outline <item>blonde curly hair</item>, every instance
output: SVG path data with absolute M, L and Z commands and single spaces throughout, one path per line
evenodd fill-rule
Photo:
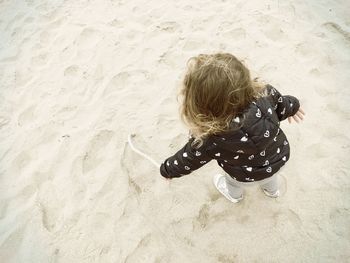
M 190 58 L 187 63 L 187 69 L 180 94 L 182 98 L 182 104 L 180 108 L 182 120 L 189 126 L 191 134 L 195 139 L 195 143 L 202 145 L 203 139 L 210 135 L 219 133 L 228 129 L 232 119 L 241 114 L 251 102 L 261 95 L 262 85 L 256 81 L 251 79 L 249 70 L 245 67 L 241 61 L 231 54 L 227 53 L 218 53 L 214 54 L 201 54 L 195 57 Z

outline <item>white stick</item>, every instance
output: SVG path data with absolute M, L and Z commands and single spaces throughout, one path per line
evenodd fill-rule
M 156 161 L 146 154 L 135 148 L 135 147 L 132 142 L 132 137 L 136 136 L 134 135 L 136 134 L 129 134 L 128 138 L 128 142 L 132 150 L 136 152 L 137 153 L 150 161 L 158 168 L 160 167 L 160 163 L 159 165 Z

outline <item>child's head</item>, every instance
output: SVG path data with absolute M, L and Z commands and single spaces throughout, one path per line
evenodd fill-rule
M 189 126 L 195 138 L 201 141 L 205 136 L 223 131 L 227 129 L 231 120 L 237 115 L 243 112 L 246 107 L 254 100 L 258 93 L 256 84 L 251 80 L 249 70 L 233 55 L 226 53 L 219 53 L 210 55 L 203 54 L 189 59 L 187 72 L 185 76 L 182 91 L 183 99 L 181 111 L 182 111 L 182 117 Z

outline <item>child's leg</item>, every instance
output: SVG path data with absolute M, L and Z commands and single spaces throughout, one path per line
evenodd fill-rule
M 260 184 L 260 187 L 264 190 L 268 192 L 268 193 L 272 195 L 276 194 L 279 190 L 278 181 L 278 177 L 276 174 L 264 182 Z
M 243 194 L 243 188 L 230 176 L 226 174 L 225 175 L 226 184 L 229 194 L 234 198 L 241 198 Z
M 213 181 L 214 184 L 218 191 L 223 195 L 230 201 L 234 203 L 236 203 L 242 200 L 243 198 L 243 190 L 239 185 L 234 182 L 234 179 L 228 177 L 230 176 L 226 175 L 224 175 L 218 174 L 214 176 Z

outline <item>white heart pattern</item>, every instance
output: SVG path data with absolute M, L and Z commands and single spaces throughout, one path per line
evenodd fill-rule
M 272 168 L 270 167 L 269 167 L 265 170 L 269 173 L 273 172 L 272 171 Z
M 281 97 L 279 97 L 278 102 L 281 102 L 279 103 L 283 102 L 283 98 Z
M 205 161 L 200 161 L 200 164 L 205 164 L 207 162 Z
M 275 138 L 272 140 L 276 142 L 277 141 L 277 137 L 273 137 Z
M 241 122 L 240 121 L 240 118 L 238 116 L 234 118 L 233 121 L 237 123 Z
M 196 156 L 200 156 L 201 154 L 201 152 L 197 151 L 195 153 Z
M 264 132 L 264 137 L 266 137 L 266 138 L 270 136 L 269 130 L 266 130 L 265 134 Z
M 215 156 L 219 157 L 221 154 L 220 153 L 216 153 Z
M 286 156 L 285 156 L 281 159 L 284 161 L 286 161 Z
M 249 139 L 245 136 L 243 136 L 241 139 L 242 142 L 245 142 Z
M 177 165 L 178 165 L 178 161 L 176 160 L 174 160 L 174 164 Z
M 270 114 L 272 114 L 272 111 L 270 107 L 268 110 L 269 115 Z
M 282 115 L 285 114 L 285 110 L 286 110 L 284 107 L 281 113 Z
M 184 166 L 185 170 L 190 170 L 190 167 L 186 166 L 185 167 Z
M 224 160 L 224 162 L 229 162 L 226 160 Z
M 237 153 L 244 153 L 244 151 L 242 150 L 238 150 Z
M 187 152 L 184 152 L 183 155 L 183 157 L 188 157 L 188 156 Z
M 247 158 L 250 160 L 252 160 L 254 157 L 254 155 L 252 155 Z
M 219 166 L 224 167 L 224 164 L 222 163 L 219 164 L 221 165 Z
M 254 182 L 254 179 L 252 178 L 247 177 L 246 179 L 245 177 L 246 181 Z
M 261 113 L 260 109 L 257 109 L 256 117 L 260 118 L 261 117 Z
M 246 167 L 246 170 L 250 172 L 252 171 L 252 167 Z
M 264 166 L 265 166 L 269 165 L 269 161 L 267 159 L 263 165 Z
M 239 155 L 238 155 L 233 158 L 237 160 L 239 157 Z
M 293 107 L 293 103 L 290 103 L 290 107 Z
M 261 156 L 265 156 L 265 150 L 261 152 L 260 153 Z
M 277 154 L 281 153 L 280 152 L 280 148 L 277 148 Z
M 285 145 L 289 144 L 288 143 L 285 139 L 284 144 Z
M 167 166 L 171 166 L 170 165 L 169 161 L 166 162 Z

